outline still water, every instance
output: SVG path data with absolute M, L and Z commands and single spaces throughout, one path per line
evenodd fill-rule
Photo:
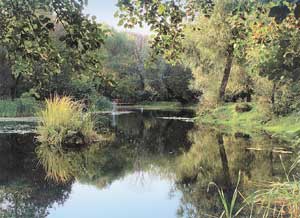
M 213 182 L 223 189 L 226 195 L 232 193 L 240 171 L 242 182 L 238 188 L 245 194 L 253 192 L 255 183 L 266 181 L 281 181 L 284 177 L 280 157 L 288 166 L 292 163 L 295 153 L 289 144 L 274 139 L 264 134 L 257 134 L 251 135 L 241 132 L 230 132 L 205 126 L 195 125 L 189 118 L 196 116 L 192 111 L 149 111 L 133 110 L 114 114 L 99 115 L 95 118 L 97 125 L 105 134 L 103 141 L 85 148 L 67 148 L 60 150 L 49 147 L 38 147 L 35 142 L 35 135 L 28 130 L 23 132 L 7 131 L 0 134 L 0 217 L 15 218 L 84 218 L 194 218 L 219 216 L 223 209 L 215 186 L 209 185 Z M 26 130 L 26 125 L 17 124 Z

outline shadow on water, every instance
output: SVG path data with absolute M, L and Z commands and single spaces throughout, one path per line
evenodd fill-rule
M 226 134 L 217 130 L 209 128 L 206 126 L 197 126 L 189 134 L 192 144 L 188 152 L 178 157 L 178 167 L 176 173 L 177 187 L 183 194 L 178 212 L 183 217 L 200 217 L 210 214 L 219 217 L 223 210 L 223 206 L 220 200 L 215 186 L 208 188 L 210 183 L 213 182 L 224 191 L 227 201 L 230 202 L 234 189 L 235 189 L 239 173 L 241 171 L 241 182 L 238 190 L 246 196 L 252 193 L 259 183 L 285 180 L 285 174 L 282 165 L 282 160 L 286 166 L 291 166 L 294 156 L 284 151 L 291 150 L 288 144 L 268 137 L 264 135 L 258 135 L 254 137 L 240 133 Z M 246 210 L 244 216 L 240 214 L 240 217 L 249 217 L 250 212 Z M 244 199 L 239 199 L 239 204 Z
M 38 165 L 38 161 L 34 152 L 35 147 L 33 143 L 34 139 L 34 135 L 32 134 L 23 135 L 13 134 L 0 134 L 0 203 L 1 207 L 0 214 L 0 218 L 21 218 L 44 217 L 48 216 L 48 210 L 54 203 L 61 204 L 67 200 L 71 189 L 71 182 L 63 184 L 55 183 L 49 180 L 45 180 L 46 173 L 42 167 Z
M 241 177 L 240 191 L 246 195 L 254 191 L 256 182 L 267 181 L 280 181 L 284 176 L 280 159 L 280 154 L 286 166 L 291 165 L 294 155 L 284 151 L 292 151 L 288 144 L 262 135 L 251 136 L 240 133 L 227 133 L 205 126 L 201 126 L 175 119 L 159 119 L 159 117 L 180 117 L 189 118 L 195 115 L 189 111 L 170 112 L 164 111 L 133 111 L 133 113 L 122 113 L 115 117 L 112 124 L 111 115 L 98 115 L 97 120 L 101 130 L 105 129 L 111 137 L 100 143 L 78 149 L 68 149 L 34 145 L 34 135 L 0 134 L 0 217 L 45 217 L 53 212 L 52 205 L 59 205 L 64 209 L 63 203 L 73 199 L 70 195 L 72 187 L 76 190 L 76 184 L 86 184 L 91 185 L 99 190 L 111 190 L 116 182 L 122 184 L 125 178 L 147 173 L 158 175 L 162 179 L 170 181 L 169 192 L 175 193 L 177 205 L 172 217 L 199 218 L 208 215 L 219 216 L 223 209 L 215 187 L 207 187 L 212 181 L 225 191 L 227 198 L 231 197 L 240 171 Z M 129 203 L 140 206 L 144 203 L 137 200 Z M 76 218 L 76 213 L 71 215 Z M 110 214 L 104 215 L 111 218 Z M 88 199 L 82 198 L 82 202 Z

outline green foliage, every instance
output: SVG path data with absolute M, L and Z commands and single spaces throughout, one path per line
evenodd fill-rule
M 0 16 L 1 20 L 0 45 L 6 52 L 5 58 L 1 60 L 8 64 L 11 68 L 15 84 L 15 88 L 22 88 L 26 91 L 32 88 L 36 89 L 42 97 L 47 97 L 51 91 L 51 79 L 67 69 L 74 74 L 79 73 L 93 69 L 92 71 L 98 71 L 99 65 L 99 60 L 93 55 L 92 51 L 99 49 L 104 42 L 106 33 L 105 29 L 82 13 L 84 6 L 84 1 L 55 1 L 49 0 L 41 2 L 39 1 L 22 1 L 18 0 L 8 1 L 0 1 Z M 21 94 L 16 92 L 14 95 Z
M 278 115 L 287 114 L 298 108 L 298 96 L 297 86 L 299 79 L 299 11 L 300 5 L 295 1 L 236 1 L 232 0 L 220 1 L 138 1 L 127 1 L 119 0 L 118 4 L 119 10 L 115 15 L 120 18 L 120 24 L 129 27 L 145 22 L 150 26 L 155 34 L 152 45 L 156 53 L 165 55 L 168 60 L 177 60 L 184 49 L 184 62 L 192 68 L 194 77 L 193 88 L 203 92 L 202 105 L 208 107 L 215 107 L 220 100 L 233 101 L 242 93 L 254 94 L 261 101 L 270 105 L 270 111 Z M 261 83 L 263 77 L 267 78 L 266 85 Z M 176 51 L 173 51 L 172 43 L 177 44 Z M 274 83 L 274 90 L 269 85 L 270 81 Z M 165 27 L 168 22 L 169 29 Z M 226 89 L 226 97 L 224 94 Z
M 148 37 L 142 36 L 143 35 L 121 33 L 112 31 L 112 36 L 108 37 L 104 46 L 100 51 L 101 54 L 99 55 L 103 57 L 103 70 L 104 74 L 111 75 L 111 77 L 114 82 L 110 88 L 102 90 L 102 94 L 113 99 L 118 99 L 127 102 L 135 102 L 151 100 L 154 101 L 172 101 L 176 100 L 185 103 L 197 100 L 197 92 L 194 92 L 189 89 L 190 81 L 192 78 L 192 74 L 190 70 L 179 64 L 172 66 L 168 64 L 161 57 L 151 63 L 150 50 L 148 43 Z
M 150 1 L 132 0 L 134 1 L 119 0 L 117 5 L 120 10 L 114 15 L 120 18 L 119 25 L 122 25 L 127 28 L 131 28 L 137 25 L 142 26 L 144 22 L 149 25 L 151 30 L 156 34 L 152 42 L 152 47 L 156 51 L 153 53 L 157 55 L 162 54 L 169 60 L 177 58 L 182 50 L 182 45 L 181 41 L 184 36 L 183 32 L 183 19 L 185 15 L 183 10 L 184 6 L 183 3 L 178 3 L 181 1 L 164 1 L 160 0 L 154 1 Z
M 282 115 L 287 114 L 296 109 L 299 101 L 298 102 L 299 63 L 299 26 L 299 22 L 293 14 L 286 14 L 284 19 L 280 19 L 280 21 L 273 16 L 269 17 L 269 11 L 275 8 L 274 4 L 269 4 L 260 9 L 261 13 L 257 14 L 255 13 L 248 18 L 249 34 L 247 45 L 247 67 L 249 71 L 254 76 L 258 75 L 264 77 L 273 82 L 273 90 L 269 97 L 272 101 L 272 109 L 275 114 Z M 294 4 L 285 2 L 281 7 L 286 8 L 294 9 Z
M 91 98 L 92 110 L 95 111 L 111 110 L 113 108 L 112 103 L 109 99 L 103 96 L 95 95 L 97 96 L 92 96 Z
M 40 107 L 38 102 L 33 98 L 17 98 L 19 99 L 11 100 L 0 100 L 0 116 L 3 117 L 19 117 L 34 116 L 37 111 Z

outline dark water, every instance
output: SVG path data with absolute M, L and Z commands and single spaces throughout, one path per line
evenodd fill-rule
M 96 118 L 99 128 L 106 133 L 102 142 L 85 148 L 77 149 L 59 149 L 48 147 L 36 147 L 34 134 L 2 133 L 0 139 L 0 217 L 29 218 L 33 217 L 70 218 L 97 218 L 101 217 L 110 218 L 195 218 L 215 216 L 219 216 L 223 211 L 215 186 L 207 187 L 212 182 L 216 183 L 229 197 L 234 187 L 240 171 L 242 181 L 239 187 L 240 191 L 246 194 L 252 192 L 254 188 L 253 183 L 265 181 L 281 181 L 284 177 L 280 156 L 287 166 L 291 164 L 295 155 L 285 151 L 293 151 L 288 144 L 271 138 L 264 134 L 248 135 L 242 132 L 229 133 L 209 127 L 196 125 L 187 119 L 179 120 L 175 118 L 181 117 L 188 118 L 195 116 L 192 111 L 169 112 L 165 111 L 143 111 L 137 110 L 132 112 L 113 115 L 100 115 Z

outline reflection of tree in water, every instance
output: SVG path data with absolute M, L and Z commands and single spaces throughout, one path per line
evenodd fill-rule
M 38 164 L 35 154 L 34 155 L 33 135 L 22 135 L 11 134 L 7 135 L 0 135 L 0 208 L 0 217 L 7 218 L 11 217 L 18 218 L 47 217 L 48 209 L 51 208 L 54 203 L 63 204 L 68 197 L 71 190 L 71 183 L 61 184 L 54 183 L 50 181 L 45 181 L 45 172 Z
M 241 171 L 242 181 L 238 189 L 247 195 L 253 190 L 253 183 L 260 181 L 271 181 L 276 178 L 273 176 L 283 177 L 279 157 L 279 155 L 273 152 L 273 147 L 279 145 L 274 141 L 262 136 L 252 138 L 248 135 L 239 133 L 233 134 L 225 134 L 215 130 L 204 127 L 200 127 L 190 132 L 190 137 L 193 144 L 189 151 L 185 153 L 178 158 L 176 171 L 177 179 L 177 189 L 183 193 L 180 207 L 178 211 L 179 217 L 205 217 L 205 214 L 219 216 L 223 210 L 217 191 L 213 188 L 208 189 L 209 183 L 213 182 L 223 189 L 229 201 L 238 178 L 239 171 Z M 248 148 L 264 148 L 264 150 L 257 152 Z
M 271 152 L 278 142 L 262 137 L 252 137 L 242 134 L 225 134 L 219 131 L 202 127 L 193 128 L 193 124 L 174 120 L 156 119 L 167 114 L 144 112 L 144 114 L 131 114 L 118 117 L 118 124 L 114 129 L 114 137 L 110 140 L 83 148 L 77 149 L 66 148 L 62 149 L 46 146 L 41 146 L 36 149 L 42 167 L 37 167 L 37 159 L 34 152 L 33 136 L 6 136 L 0 139 L 0 184 L 1 212 L 0 217 L 45 217 L 49 208 L 55 203 L 62 204 L 68 197 L 72 184 L 76 178 L 82 183 L 92 184 L 100 188 L 105 188 L 113 182 L 131 174 L 137 174 L 143 176 L 146 171 L 164 177 L 176 179 L 176 190 L 182 193 L 181 204 L 178 210 L 178 216 L 193 217 L 205 217 L 204 214 L 219 215 L 222 209 L 217 192 L 213 187 L 207 192 L 208 183 L 214 182 L 223 189 L 229 197 L 236 182 L 238 173 L 241 169 L 242 175 L 242 183 L 239 189 L 245 193 L 250 192 L 252 181 L 271 181 L 275 176 L 280 177 L 282 172 L 278 154 Z M 61 178 L 65 182 L 60 184 L 53 182 L 53 178 Z M 256 152 L 247 148 L 264 148 L 263 151 Z M 48 174 L 48 180 L 43 180 Z M 188 141 L 188 131 L 190 136 Z
M 118 120 L 119 121 L 117 129 L 118 136 L 116 140 L 124 140 L 124 143 L 116 142 L 118 144 L 127 144 L 132 152 L 133 171 L 143 171 L 148 169 L 154 165 L 158 166 L 162 172 L 160 174 L 170 174 L 171 169 L 175 167 L 173 163 L 177 155 L 191 146 L 187 136 L 188 131 L 193 128 L 193 123 L 187 123 L 176 120 L 168 120 L 160 119 L 157 117 L 170 116 L 179 116 L 186 115 L 179 112 L 145 112 L 142 114 L 130 114 L 130 116 L 120 116 Z
M 172 178 L 176 177 L 176 189 L 183 193 L 177 216 L 194 217 L 206 217 L 202 214 L 219 215 L 223 208 L 220 202 L 216 189 L 212 188 L 207 192 L 208 183 L 214 182 L 223 189 L 228 198 L 230 198 L 240 170 L 242 175 L 241 191 L 246 194 L 252 190 L 252 181 L 271 181 L 276 176 L 281 176 L 282 170 L 278 155 L 271 150 L 279 143 L 262 136 L 251 137 L 242 133 L 228 134 L 205 127 L 198 127 L 192 130 L 194 124 L 173 120 L 166 120 L 154 118 L 164 116 L 164 114 L 143 113 L 145 114 L 130 114 L 118 116 L 118 125 L 113 129 L 115 135 L 111 140 L 80 149 L 60 149 L 40 146 L 37 152 L 50 178 L 60 177 L 67 181 L 76 179 L 83 183 L 91 184 L 101 188 L 105 188 L 115 181 L 134 173 L 142 178 L 144 172 L 154 171 L 155 174 L 163 177 Z M 264 150 L 257 152 L 248 148 L 263 148 Z M 190 137 L 190 142 L 187 136 L 188 132 Z
M 77 150 L 71 149 L 64 149 L 46 146 L 40 146 L 37 150 L 38 156 L 41 162 L 48 173 L 48 177 L 62 181 L 66 181 L 75 178 L 81 182 L 95 185 L 100 188 L 108 187 L 112 182 L 129 174 L 156 169 L 153 165 L 163 166 L 159 168 L 165 172 L 160 174 L 168 174 L 170 167 L 175 167 L 170 162 L 184 145 L 188 147 L 189 143 L 186 136 L 188 130 L 192 128 L 193 124 L 189 123 L 183 123 L 179 121 L 169 120 L 159 120 L 155 118 L 153 114 L 144 113 L 143 115 L 139 114 L 131 114 L 118 117 L 118 124 L 114 131 L 115 131 L 113 139 L 100 144 L 91 145 L 91 146 Z

